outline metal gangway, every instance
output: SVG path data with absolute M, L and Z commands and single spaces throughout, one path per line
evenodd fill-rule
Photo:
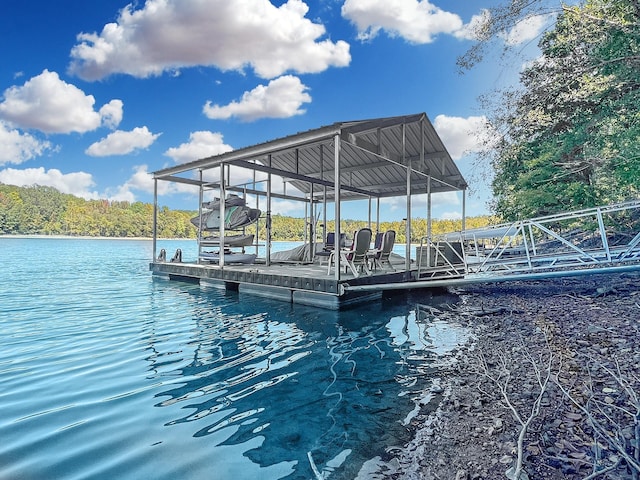
M 500 281 L 602 273 L 626 270 L 640 269 L 640 200 L 517 221 L 484 228 L 454 232 L 431 238 L 423 238 L 417 250 L 418 280 L 438 281 L 443 284 L 472 283 L 479 281 Z

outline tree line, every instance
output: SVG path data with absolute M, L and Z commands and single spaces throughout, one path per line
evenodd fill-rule
M 309 238 L 311 227 L 304 219 L 274 215 L 272 219 L 272 240 L 304 240 Z M 374 235 L 378 232 L 384 232 L 388 230 L 395 230 L 397 243 L 406 243 L 406 222 L 402 220 L 381 222 L 377 227 L 374 221 L 371 226 Z M 433 219 L 431 227 L 431 236 L 437 236 L 443 234 L 462 230 L 462 219 L 450 220 Z M 411 225 L 411 243 L 419 243 L 427 234 L 427 218 L 412 218 Z M 346 219 L 340 221 L 340 231 L 352 239 L 354 234 L 358 229 L 370 226 L 367 221 Z M 480 228 L 497 223 L 497 218 L 490 216 L 467 217 L 465 227 L 467 229 Z M 321 223 L 316 224 L 314 229 L 317 240 L 322 240 L 323 232 L 335 232 L 335 221 L 329 219 L 325 229 Z M 260 238 L 265 238 L 262 225 L 260 231 Z
M 113 237 L 153 237 L 153 205 L 148 203 L 100 200 L 87 200 L 68 194 L 64 194 L 52 187 L 38 185 L 22 187 L 0 184 L 0 234 L 92 236 Z M 162 205 L 157 211 L 157 236 L 161 238 L 197 238 L 197 230 L 189 220 L 197 215 L 198 211 L 174 210 Z M 272 214 L 272 241 L 300 241 L 309 238 L 311 228 L 306 219 Z M 432 220 L 432 231 L 434 235 L 462 229 L 462 220 Z M 404 221 L 380 222 L 380 232 L 392 229 L 397 232 L 397 242 L 404 243 L 406 239 Z M 417 218 L 412 220 L 411 242 L 418 242 L 427 232 L 427 219 Z M 341 230 L 351 236 L 356 229 L 368 226 L 367 222 L 355 220 L 341 220 Z M 495 219 L 488 216 L 466 218 L 466 228 L 475 228 L 495 223 Z M 266 238 L 266 222 L 263 217 L 257 224 L 247 227 L 247 234 L 257 232 L 259 239 Z M 318 240 L 322 235 L 323 227 L 317 223 L 315 230 Z M 326 231 L 333 231 L 335 227 L 334 221 L 328 221 Z
M 53 187 L 43 186 L 18 187 L 10 185 L 0 184 L 0 234 L 26 234 L 115 237 L 153 237 L 153 205 L 149 203 L 100 200 L 87 200 L 68 194 L 61 193 Z M 169 238 L 194 238 L 197 230 L 190 222 L 193 212 L 173 210 L 163 207 L 158 210 L 158 236 Z

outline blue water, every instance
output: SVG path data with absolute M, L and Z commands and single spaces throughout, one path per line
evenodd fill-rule
M 409 440 L 406 426 L 442 362 L 464 339 L 467 333 L 459 326 L 428 316 L 417 304 L 455 302 L 454 296 L 399 296 L 347 311 L 337 312 L 266 300 L 210 288 L 153 278 L 147 268 L 153 251 L 151 241 L 0 238 L 2 273 L 0 283 L 0 479 L 305 479 L 320 478 L 355 478 L 366 461 Z M 178 248 L 194 252 L 194 242 L 163 241 L 168 254 Z

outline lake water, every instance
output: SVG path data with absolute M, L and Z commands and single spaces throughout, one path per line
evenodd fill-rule
M 428 316 L 419 304 L 439 305 L 457 300 L 452 296 L 433 296 L 429 293 L 402 295 L 346 311 L 337 312 L 266 300 L 213 288 L 153 278 L 148 270 L 153 243 L 133 240 L 23 239 L 0 237 L 1 266 L 0 292 L 0 479 L 301 479 L 366 477 L 364 463 L 409 440 L 406 426 L 443 362 L 468 335 L 462 327 Z M 179 248 L 195 257 L 194 241 L 162 241 L 169 255 Z

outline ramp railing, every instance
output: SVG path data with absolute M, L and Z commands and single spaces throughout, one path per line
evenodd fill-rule
M 600 269 L 627 264 L 640 263 L 640 200 L 523 220 L 479 229 L 455 232 L 431 238 L 423 238 L 417 252 L 418 273 L 420 278 L 451 278 L 463 276 L 520 275 L 530 273 L 568 271 L 579 269 Z

